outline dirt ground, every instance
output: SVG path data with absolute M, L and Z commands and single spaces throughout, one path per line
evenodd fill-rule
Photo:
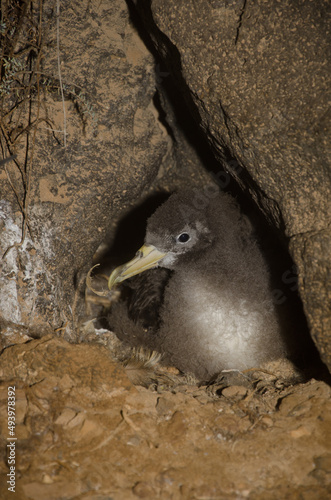
M 115 500 L 143 498 L 218 500 L 237 499 L 271 500 L 278 499 L 313 500 L 331 498 L 331 389 L 326 383 L 312 379 L 306 383 L 286 387 L 279 379 L 271 378 L 268 383 L 261 381 L 255 383 L 253 389 L 235 385 L 224 389 L 201 387 L 184 380 L 180 383 L 152 385 L 148 388 L 132 385 L 124 367 L 113 360 L 109 344 L 112 334 L 106 332 L 101 335 L 103 345 L 94 343 L 69 344 L 60 337 L 49 336 L 8 347 L 0 356 L 1 440 L 1 499 L 57 500 L 61 499 Z M 15 493 L 8 491 L 7 477 L 10 448 L 5 445 L 11 442 L 7 425 L 8 387 L 15 387 L 15 467 Z

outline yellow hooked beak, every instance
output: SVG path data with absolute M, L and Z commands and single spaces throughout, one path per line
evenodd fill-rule
M 161 252 L 151 245 L 143 245 L 137 252 L 136 256 L 128 262 L 116 268 L 111 274 L 108 281 L 108 288 L 111 289 L 115 285 L 131 277 L 141 273 L 156 266 L 157 264 L 166 254 Z

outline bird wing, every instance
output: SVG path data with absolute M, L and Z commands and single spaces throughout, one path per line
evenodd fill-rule
M 130 279 L 128 282 L 131 292 L 128 303 L 128 310 L 129 316 L 133 321 L 141 323 L 143 327 L 152 332 L 156 332 L 160 324 L 160 309 L 163 303 L 165 289 L 170 277 L 171 273 L 168 269 L 162 268 L 156 268 L 145 272 Z

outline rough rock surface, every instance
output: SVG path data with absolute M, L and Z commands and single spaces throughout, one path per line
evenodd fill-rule
M 153 59 L 130 22 L 126 2 L 117 0 L 112 2 L 87 3 L 62 1 L 58 34 L 56 23 L 55 2 L 45 2 L 43 14 L 43 36 L 45 40 L 43 48 L 41 94 L 31 102 L 33 120 L 39 112 L 40 124 L 36 131 L 27 180 L 24 191 L 21 185 L 18 165 L 24 164 L 26 152 L 25 136 L 13 144 L 11 152 L 17 155 L 16 162 L 6 164 L 8 175 L 3 168 L 1 175 L 1 256 L 11 246 L 19 243 L 21 238 L 22 217 L 9 177 L 20 198 L 29 197 L 26 213 L 29 227 L 22 245 L 12 247 L 7 253 L 2 263 L 1 288 L 1 304 L 2 324 L 8 334 L 20 324 L 25 332 L 40 334 L 63 326 L 71 337 L 80 296 L 79 281 L 90 265 L 92 257 L 99 244 L 109 235 L 116 219 L 141 196 L 169 161 L 171 148 L 168 136 L 160 122 L 153 101 L 156 85 Z M 61 73 L 66 114 L 65 122 L 59 86 L 58 54 L 61 62 Z M 13 119 L 24 120 L 30 111 L 28 105 L 22 112 Z M 33 2 L 36 17 L 40 7 Z M 64 145 L 64 129 L 66 133 L 66 145 Z M 56 46 L 59 38 L 60 53 Z
M 141 1 L 134 2 L 157 50 L 177 79 L 178 86 L 217 157 L 255 201 L 288 243 L 291 254 L 298 268 L 300 293 L 313 337 L 325 362 L 331 367 L 330 281 L 331 244 L 330 225 L 330 199 L 329 82 L 329 4 L 326 0 L 316 3 L 303 0 L 296 2 L 263 1 L 249 2 L 245 0 L 221 1 L 178 2 L 174 0 Z
M 115 500 L 143 498 L 181 499 L 258 500 L 298 499 L 321 500 L 329 497 L 331 484 L 330 452 L 331 406 L 330 389 L 325 383 L 314 380 L 292 387 L 257 384 L 255 390 L 233 385 L 217 393 L 205 387 L 178 384 L 169 389 L 159 386 L 157 390 L 131 386 L 123 368 L 111 361 L 109 352 L 104 346 L 87 344 L 73 345 L 52 335 L 28 343 L 9 347 L 2 353 L 0 366 L 1 478 L 0 495 L 2 499 L 39 500 L 75 499 L 104 500 L 111 498 Z M 7 413 L 8 387 L 14 387 L 16 402 L 16 493 L 7 490 L 6 446 L 8 442 Z

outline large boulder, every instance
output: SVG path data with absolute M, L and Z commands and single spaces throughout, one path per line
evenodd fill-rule
M 170 157 L 171 145 L 154 104 L 155 84 L 154 60 L 131 23 L 125 2 L 116 0 L 111 2 L 83 5 L 78 1 L 62 1 L 58 24 L 53 2 L 45 2 L 43 14 L 43 25 L 38 25 L 39 7 L 31 15 L 43 38 L 42 51 L 38 52 L 38 66 L 32 66 L 33 74 L 31 98 L 17 103 L 16 82 L 12 82 L 4 101 L 9 110 L 14 102 L 17 109 L 5 123 L 6 127 L 30 125 L 30 129 L 15 140 L 8 134 L 8 150 L 4 156 L 17 155 L 14 159 L 5 163 L 1 178 L 1 255 L 5 254 L 2 262 L 0 307 L 3 332 L 9 334 L 21 328 L 21 332 L 36 335 L 62 328 L 68 338 L 73 338 L 79 308 L 84 303 L 81 282 L 100 243 L 106 238 L 120 214 L 137 201 L 158 175 L 160 168 L 165 168 Z M 29 45 L 30 40 L 23 37 L 29 32 L 29 19 L 22 16 L 23 29 L 17 45 Z M 22 66 L 26 60 L 17 58 Z

